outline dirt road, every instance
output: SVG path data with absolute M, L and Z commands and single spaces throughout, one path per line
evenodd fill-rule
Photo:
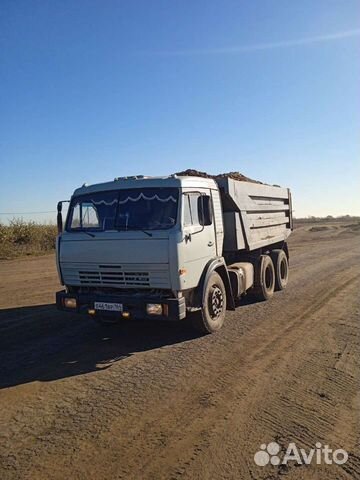
M 228 312 L 226 326 L 217 335 L 199 337 L 185 324 L 174 325 L 131 323 L 105 329 L 84 318 L 58 312 L 54 308 L 54 292 L 58 287 L 53 256 L 0 262 L 0 361 L 0 480 L 37 479 L 155 479 L 274 479 L 286 473 L 288 479 L 360 479 L 359 430 L 359 389 L 360 237 L 357 228 L 337 225 L 322 231 L 306 224 L 295 231 L 291 240 L 291 279 L 288 289 L 265 303 L 246 302 L 234 312 Z M 284 451 L 290 441 L 307 450 L 315 447 L 316 442 L 347 450 L 350 458 L 344 465 L 319 465 L 257 466 L 253 459 L 261 444 L 276 441 Z

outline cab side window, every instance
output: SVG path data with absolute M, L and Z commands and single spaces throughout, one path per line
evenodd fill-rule
M 197 226 L 212 225 L 212 220 L 211 197 L 206 195 L 202 195 L 196 192 L 191 192 L 184 195 L 184 226 L 188 226 L 192 225 L 194 226 L 199 225 Z
M 187 194 L 185 194 L 183 198 L 184 200 L 183 204 L 184 206 L 184 226 L 188 226 L 192 225 L 192 219 L 191 212 L 189 195 Z
M 192 225 L 200 225 L 198 208 L 198 204 L 200 200 L 201 196 L 199 193 L 190 193 L 189 196 L 190 206 L 192 221 Z

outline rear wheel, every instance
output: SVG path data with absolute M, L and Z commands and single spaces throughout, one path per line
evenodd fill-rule
M 262 255 L 257 269 L 256 276 L 256 280 L 255 284 L 254 293 L 259 300 L 266 300 L 270 299 L 273 295 L 275 287 L 275 271 L 272 259 L 267 255 Z
M 271 258 L 272 258 L 275 270 L 275 290 L 282 290 L 286 288 L 288 282 L 289 272 L 288 258 L 284 250 L 280 249 L 276 249 L 271 252 Z
M 203 297 L 204 299 L 202 310 L 194 314 L 193 319 L 193 324 L 195 328 L 203 333 L 213 333 L 219 330 L 224 323 L 226 310 L 226 290 L 223 281 L 218 273 L 213 272 L 210 277 L 205 288 Z

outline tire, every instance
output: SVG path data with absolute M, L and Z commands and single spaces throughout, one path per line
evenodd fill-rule
M 204 303 L 201 311 L 195 313 L 192 320 L 193 326 L 199 331 L 206 334 L 218 331 L 224 323 L 226 310 L 226 290 L 222 279 L 218 273 L 213 272 L 210 276 L 205 288 L 203 297 L 204 299 Z
M 275 290 L 278 291 L 285 289 L 287 285 L 289 276 L 289 268 L 288 259 L 286 254 L 284 250 L 280 249 L 276 249 L 271 252 L 271 257 L 274 265 L 275 271 Z
M 266 255 L 262 255 L 260 258 L 260 261 L 257 268 L 255 284 L 254 293 L 257 299 L 261 301 L 265 301 L 270 299 L 273 295 L 275 288 L 275 271 L 273 262 L 270 256 Z

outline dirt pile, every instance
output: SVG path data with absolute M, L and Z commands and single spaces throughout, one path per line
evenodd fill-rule
M 235 180 L 250 182 L 255 183 L 263 183 L 259 181 L 257 181 L 246 176 L 239 172 L 233 172 L 223 173 L 215 175 L 212 175 L 205 172 L 198 171 L 194 169 L 189 169 L 180 172 L 176 172 L 175 175 L 180 176 L 196 176 L 206 178 L 211 178 L 215 180 L 221 178 L 227 177 L 231 178 Z

